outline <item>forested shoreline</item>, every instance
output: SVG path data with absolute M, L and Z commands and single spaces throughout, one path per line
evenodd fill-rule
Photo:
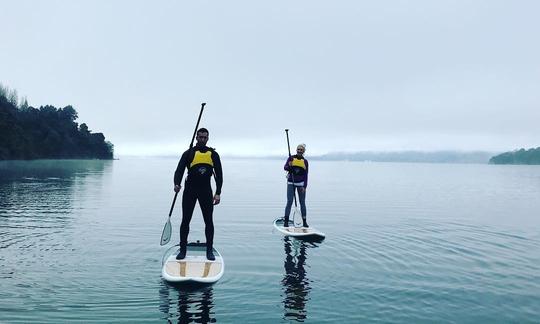
M 29 106 L 25 98 L 20 105 L 16 90 L 8 89 L 0 84 L 0 160 L 31 159 L 113 159 L 113 144 L 105 140 L 104 133 L 93 133 L 84 122 L 79 125 L 76 121 L 78 117 L 76 110 L 71 105 L 61 108 L 48 105 L 37 108 Z
M 538 148 L 533 148 L 526 150 L 524 148 L 510 152 L 506 152 L 495 156 L 491 158 L 489 162 L 492 164 L 519 164 L 536 165 L 540 164 L 540 147 L 536 147 Z

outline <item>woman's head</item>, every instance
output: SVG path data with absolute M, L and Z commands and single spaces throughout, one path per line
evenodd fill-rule
M 305 153 L 306 145 L 302 143 L 297 146 L 297 154 L 302 155 Z

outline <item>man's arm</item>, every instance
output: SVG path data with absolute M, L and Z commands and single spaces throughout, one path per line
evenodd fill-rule
M 215 178 L 216 184 L 216 195 L 220 195 L 221 193 L 222 186 L 223 182 L 223 174 L 222 167 L 219 155 L 216 151 L 212 151 L 212 157 L 214 165 Z
M 176 186 L 180 186 L 181 184 L 185 168 L 186 169 L 189 152 L 191 150 L 186 150 L 183 154 L 179 162 L 176 170 L 174 176 L 174 185 Z

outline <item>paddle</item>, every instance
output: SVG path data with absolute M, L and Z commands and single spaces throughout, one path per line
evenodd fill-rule
M 164 227 L 162 232 L 160 245 L 164 245 L 168 243 L 169 243 L 171 236 L 172 232 L 172 228 L 170 220 L 174 208 L 175 202 L 177 198 L 178 192 L 175 192 L 175 194 L 173 200 L 168 217 L 167 221 Z M 193 142 L 195 138 L 196 134 L 201 118 L 206 103 L 202 103 L 200 112 L 197 121 L 193 135 L 189 145 L 190 150 L 193 146 Z
M 298 208 L 296 197 L 296 189 L 294 185 L 295 181 L 294 180 L 294 175 L 291 169 L 288 174 L 291 174 L 291 178 L 293 183 L 293 188 L 294 202 L 295 208 L 293 214 L 293 223 L 296 227 L 300 227 L 301 224 L 296 222 L 297 216 L 297 214 L 301 214 Z M 291 158 L 291 153 L 290 146 L 289 137 L 288 133 L 289 129 L 285 129 L 287 140 L 289 158 Z
M 164 227 L 162 232 L 160 245 L 162 246 L 167 244 L 170 240 L 172 232 L 172 228 L 170 220 L 174 207 L 175 203 L 178 193 L 176 192 L 174 196 L 173 200 L 168 217 L 168 219 Z

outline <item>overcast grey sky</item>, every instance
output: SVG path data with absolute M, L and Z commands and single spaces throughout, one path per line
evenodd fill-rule
M 115 145 L 116 154 L 169 154 L 183 151 L 188 145 L 201 102 L 208 102 L 201 125 L 210 129 L 210 144 L 223 154 L 286 154 L 285 128 L 290 128 L 292 143 L 306 142 L 308 155 L 335 151 L 376 150 L 509 150 L 520 147 L 540 147 L 540 1 L 455 0 L 451 1 L 313 1 L 51 1 L 1 0 L 0 82 L 16 90 L 34 106 L 50 104 L 60 107 L 72 104 L 79 113 L 79 123 L 86 122 L 92 131 L 101 132 Z

